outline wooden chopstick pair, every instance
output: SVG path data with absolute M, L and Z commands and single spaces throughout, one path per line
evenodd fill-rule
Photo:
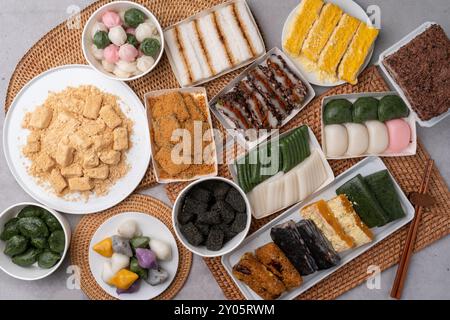
M 419 204 L 415 204 L 415 216 L 413 220 L 410 225 L 405 243 L 405 245 L 399 264 L 394 282 L 391 292 L 391 297 L 396 299 L 400 299 L 401 297 L 409 266 L 411 257 L 412 256 L 417 236 L 418 229 L 422 216 L 422 209 L 423 207 Z M 425 172 L 422 180 L 419 192 L 421 194 L 426 194 L 428 190 L 431 175 L 434 163 L 433 159 L 428 159 L 426 166 Z

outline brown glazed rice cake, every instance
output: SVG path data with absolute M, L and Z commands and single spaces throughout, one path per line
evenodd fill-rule
M 281 250 L 275 243 L 272 242 L 256 249 L 255 254 L 257 259 L 270 271 L 280 279 L 284 284 L 288 290 L 300 286 L 302 283 L 302 278 L 295 268 Z
M 265 300 L 273 300 L 278 298 L 286 289 L 286 288 L 282 281 L 266 268 L 262 263 L 258 261 L 252 253 L 245 253 L 237 264 L 233 268 L 233 275 L 239 280 L 245 283 L 256 293 Z
M 394 79 L 401 87 L 412 107 L 421 120 L 425 121 L 429 120 L 446 112 L 450 107 L 450 41 L 441 26 L 434 24 L 408 43 L 402 47 L 396 52 L 388 56 L 383 60 L 383 64 Z

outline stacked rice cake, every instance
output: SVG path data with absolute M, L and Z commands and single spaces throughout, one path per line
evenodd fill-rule
M 373 235 L 369 228 L 363 223 L 353 208 L 352 204 L 345 195 L 340 195 L 328 201 L 321 200 L 306 207 L 301 210 L 301 215 L 306 219 L 311 219 L 322 232 L 325 237 L 329 240 L 333 247 L 338 252 L 342 252 L 354 247 L 358 247 L 370 242 L 373 240 Z
M 175 73 L 180 83 L 183 87 L 202 82 L 255 59 L 265 53 L 265 47 L 257 27 L 244 1 L 238 0 L 209 13 L 201 14 L 169 29 L 164 32 L 169 56 Z

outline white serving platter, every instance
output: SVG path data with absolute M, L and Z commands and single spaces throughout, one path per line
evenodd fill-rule
M 248 11 L 253 24 L 255 25 L 257 30 L 259 39 L 262 44 L 264 48 L 263 52 L 260 56 L 266 53 L 264 41 L 258 26 L 250 9 L 246 0 L 232 0 L 226 2 L 207 9 L 200 12 L 167 28 L 163 30 L 165 32 L 173 28 L 182 24 L 191 22 L 192 21 L 205 16 L 213 12 L 229 5 L 236 2 L 243 2 Z M 237 70 L 250 64 L 254 61 L 260 57 L 256 57 L 243 62 L 229 69 L 227 69 L 211 77 L 201 80 L 192 83 L 186 86 L 183 86 L 181 81 L 175 64 L 172 57 L 168 44 L 166 42 L 165 49 L 166 53 L 169 63 L 174 74 L 178 82 L 181 87 L 197 86 L 204 84 L 236 70 Z
M 206 89 L 203 87 L 185 87 L 187 88 L 173 89 L 166 89 L 155 91 L 149 92 L 144 95 L 145 107 L 148 120 L 148 124 L 151 133 L 153 132 L 152 125 L 152 116 L 150 111 L 149 113 L 148 98 L 151 97 L 155 97 L 174 92 L 196 94 L 203 96 L 205 100 L 205 104 L 207 116 L 207 122 L 210 128 L 213 129 L 211 115 L 208 106 L 208 101 Z M 218 174 L 218 160 L 216 146 L 214 138 L 211 142 L 213 147 L 215 151 L 213 152 L 214 156 L 215 167 L 213 172 L 209 174 L 203 175 L 197 175 L 191 178 L 187 179 L 164 179 L 160 177 L 160 167 L 154 157 L 156 147 L 153 142 L 153 139 L 151 139 L 150 147 L 151 151 L 153 168 L 156 178 L 157 182 L 164 184 L 178 182 L 186 182 L 195 180 L 201 178 L 217 176 Z M 211 131 L 213 137 L 214 133 Z
M 316 70 L 312 70 L 302 63 L 299 58 L 292 57 L 286 52 L 305 76 L 310 83 L 316 85 L 326 87 L 331 87 L 343 84 L 346 82 L 338 79 L 335 81 L 327 81 L 326 79 L 322 79 Z M 325 3 L 333 3 L 340 7 L 344 12 L 368 24 L 369 26 L 373 26 L 372 22 L 362 7 L 352 0 L 324 0 Z M 291 25 L 301 4 L 301 1 L 290 13 L 283 27 L 281 44 L 284 44 Z M 373 44 L 358 74 L 362 72 L 366 68 L 370 61 L 374 50 L 374 46 Z
M 383 61 L 386 57 L 391 55 L 398 51 L 402 47 L 421 34 L 430 27 L 435 24 L 438 24 L 435 22 L 425 22 L 417 28 L 389 48 L 382 52 L 379 56 L 378 64 L 397 92 L 398 92 L 410 109 L 419 125 L 422 127 L 431 127 L 435 125 L 450 115 L 450 109 L 445 113 L 426 121 L 420 119 L 420 118 L 414 110 L 411 105 L 408 99 L 400 85 L 396 82 L 384 65 Z
M 272 241 L 270 237 L 270 230 L 274 226 L 290 220 L 298 221 L 302 219 L 300 213 L 300 209 L 305 206 L 321 199 L 330 199 L 336 196 L 335 190 L 344 183 L 358 174 L 365 176 L 387 168 L 381 159 L 377 157 L 370 157 L 363 160 L 340 175 L 331 183 L 331 184 L 307 198 L 303 203 L 294 206 L 267 224 L 250 236 L 233 252 L 222 257 L 222 263 L 225 268 L 246 299 L 253 300 L 260 300 L 261 298 L 246 285 L 234 277 L 232 273 L 232 268 L 239 260 L 242 255 L 247 252 L 252 252 L 259 247 Z M 392 222 L 382 227 L 371 229 L 374 234 L 374 241 L 358 248 L 349 250 L 340 254 L 341 262 L 336 266 L 327 270 L 319 271 L 307 276 L 303 277 L 303 283 L 300 287 L 291 290 L 282 295 L 279 299 L 284 300 L 289 300 L 293 299 L 321 281 L 363 253 L 368 250 L 412 220 L 414 216 L 414 209 L 398 184 L 391 175 L 402 206 L 406 214 L 404 218 Z
M 329 102 L 333 100 L 340 99 L 346 99 L 353 103 L 359 98 L 364 97 L 373 97 L 379 99 L 387 95 L 398 95 L 397 92 L 368 92 L 364 93 L 346 94 L 328 96 L 323 98 L 321 106 L 321 134 L 322 148 L 324 152 L 327 159 L 334 159 L 338 160 L 342 159 L 359 158 L 370 156 L 390 157 L 409 156 L 415 155 L 417 150 L 417 137 L 416 120 L 414 114 L 410 112 L 409 116 L 407 118 L 403 118 L 408 124 L 411 130 L 411 141 L 408 147 L 401 152 L 396 153 L 390 152 L 386 152 L 379 154 L 368 154 L 366 153 L 356 157 L 352 156 L 345 155 L 340 157 L 328 157 L 326 154 L 326 146 L 324 130 L 325 125 L 323 119 L 323 114 L 325 105 Z
M 143 105 L 139 98 L 125 83 L 107 78 L 86 65 L 67 65 L 46 71 L 29 82 L 18 94 L 14 100 L 6 116 L 3 132 L 3 140 L 4 152 L 9 168 L 19 185 L 33 198 L 46 206 L 58 211 L 74 214 L 88 214 L 108 209 L 119 203 L 134 191 L 146 173 L 150 159 L 150 138 L 147 119 Z M 22 128 L 23 118 L 26 113 L 32 111 L 46 100 L 49 92 L 58 92 L 70 87 L 76 87 L 82 85 L 92 85 L 105 92 L 118 96 L 120 100 L 120 106 L 123 113 L 134 122 L 132 134 L 130 138 L 132 146 L 127 154 L 127 161 L 130 166 L 128 173 L 114 184 L 107 194 L 102 196 L 91 195 L 87 200 L 78 194 L 69 195 L 65 197 L 59 197 L 53 192 L 48 184 L 39 184 L 37 180 L 28 174 L 27 169 L 31 163 L 22 153 L 22 148 L 26 143 L 29 130 Z
M 273 134 L 272 130 L 265 130 L 267 131 L 259 130 L 258 138 L 252 141 L 246 140 L 243 134 L 240 130 L 237 130 L 235 124 L 233 123 L 218 111 L 215 106 L 221 96 L 227 93 L 233 89 L 235 85 L 245 78 L 246 78 L 249 72 L 258 65 L 264 64 L 265 61 L 273 54 L 280 55 L 286 62 L 288 66 L 297 77 L 299 77 L 307 89 L 307 95 L 304 101 L 300 107 L 295 109 L 286 119 L 284 119 L 280 127 L 281 128 L 294 118 L 302 109 L 312 101 L 315 96 L 315 92 L 313 88 L 309 83 L 306 77 L 299 71 L 297 67 L 285 53 L 278 48 L 274 47 L 261 57 L 256 60 L 219 92 L 210 102 L 210 108 L 225 129 L 229 129 L 229 133 L 233 137 L 246 149 L 250 149 L 267 139 Z
M 308 126 L 309 136 L 309 144 L 311 152 L 315 149 L 318 153 L 325 169 L 327 175 L 326 179 L 322 184 L 317 190 L 319 190 L 331 183 L 335 179 L 333 171 L 324 154 L 317 139 L 314 134 L 312 130 Z M 258 148 L 265 146 L 268 142 L 265 142 L 259 146 L 256 146 L 243 155 L 239 157 L 233 162 L 229 166 L 229 170 L 231 175 L 234 182 L 239 185 L 239 182 L 237 176 L 236 162 L 237 162 L 244 157 L 250 152 Z M 252 215 L 257 219 L 261 219 L 271 215 L 285 209 L 289 207 L 282 207 L 264 216 L 256 218 L 252 209 Z M 297 128 L 294 128 L 279 135 L 279 139 L 289 134 Z M 303 201 L 298 202 L 303 203 L 306 199 Z
M 175 238 L 165 224 L 156 218 L 147 214 L 135 212 L 128 212 L 113 216 L 104 222 L 97 230 L 90 241 L 89 248 L 89 264 L 90 270 L 96 281 L 101 288 L 110 295 L 121 300 L 148 300 L 156 297 L 162 293 L 168 288 L 175 277 L 177 272 L 179 261 L 179 254 Z M 155 239 L 165 242 L 170 245 L 172 252 L 172 259 L 169 261 L 158 261 L 159 265 L 169 273 L 169 277 L 166 282 L 156 286 L 151 286 L 141 279 L 140 288 L 136 293 L 118 295 L 115 288 L 105 283 L 102 278 L 103 263 L 110 261 L 110 258 L 103 257 L 97 253 L 92 249 L 95 244 L 107 238 L 117 234 L 117 229 L 120 224 L 127 220 L 132 220 L 136 221 L 143 235 Z

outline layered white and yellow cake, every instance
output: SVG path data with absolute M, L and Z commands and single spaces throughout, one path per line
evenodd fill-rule
M 351 248 L 355 245 L 351 237 L 347 235 L 341 226 L 339 222 L 333 214 L 328 205 L 324 200 L 319 200 L 319 201 L 301 209 L 301 214 L 303 218 L 312 220 L 330 242 L 336 252 L 342 252 L 347 250 Z
M 340 20 L 338 24 L 323 50 L 320 55 L 318 62 L 318 67 L 323 71 L 331 74 L 335 74 L 340 61 L 346 51 L 348 46 L 352 39 L 361 22 L 355 18 L 349 15 L 344 14 Z
M 370 49 L 379 33 L 378 29 L 371 27 L 364 23 L 361 23 L 352 40 L 350 44 L 348 49 L 343 57 L 338 69 L 338 74 L 339 78 L 353 84 L 357 84 L 357 75 L 367 56 Z
M 336 5 L 331 3 L 327 3 L 322 9 L 319 18 L 315 22 L 310 30 L 306 39 L 304 42 L 301 53 L 307 58 L 315 63 L 317 61 L 322 50 L 325 46 L 333 32 L 343 13 L 343 11 Z
M 361 246 L 372 241 L 374 236 L 370 229 L 362 222 L 360 218 L 355 211 L 351 203 L 345 195 L 340 195 L 328 201 L 327 203 L 333 215 L 339 223 L 345 233 L 350 237 L 351 237 L 356 247 Z
M 295 57 L 299 56 L 304 42 L 313 24 L 317 19 L 319 15 L 321 9 L 324 4 L 322 0 L 302 0 L 301 4 L 295 16 L 288 32 L 288 35 L 283 45 L 286 51 L 291 55 Z
M 358 74 L 378 34 L 379 30 L 343 12 L 341 8 L 335 4 L 329 3 L 324 4 L 322 0 L 302 0 L 300 5 L 292 21 L 283 45 L 285 51 L 300 63 L 307 72 L 315 72 L 321 81 L 330 82 L 342 80 L 356 85 Z

